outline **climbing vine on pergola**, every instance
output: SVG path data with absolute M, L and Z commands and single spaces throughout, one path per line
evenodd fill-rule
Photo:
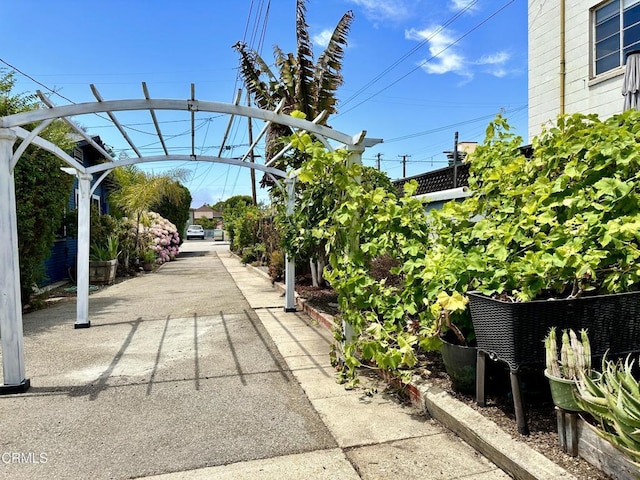
M 25 374 L 22 317 L 20 292 L 14 169 L 21 156 L 30 144 L 51 152 L 68 165 L 68 171 L 78 178 L 77 302 L 75 328 L 90 328 L 89 309 L 89 247 L 90 201 L 92 193 L 113 169 L 120 166 L 154 162 L 175 161 L 220 163 L 262 171 L 286 194 L 288 210 L 293 212 L 295 174 L 272 167 L 273 163 L 292 147 L 289 143 L 273 158 L 265 164 L 254 163 L 252 152 L 262 140 L 270 124 L 286 125 L 296 132 L 308 132 L 328 149 L 342 148 L 350 152 L 353 161 L 360 162 L 364 149 L 382 141 L 377 139 L 367 139 L 365 130 L 351 136 L 318 124 L 323 115 L 313 120 L 302 119 L 280 113 L 282 103 L 273 110 L 264 110 L 239 105 L 240 94 L 232 104 L 199 100 L 195 98 L 195 86 L 191 84 L 191 94 L 189 99 L 151 99 L 146 83 L 142 83 L 144 98 L 138 99 L 104 100 L 96 88 L 90 85 L 96 101 L 84 103 L 56 106 L 41 92 L 37 92 L 46 108 L 0 117 L 0 266 L 0 328 L 4 384 L 0 386 L 0 393 L 23 392 L 29 388 L 30 383 Z M 226 136 L 222 141 L 218 156 L 197 155 L 195 120 L 199 112 L 213 112 L 229 116 L 229 128 L 236 117 L 245 117 L 264 122 L 264 126 L 241 158 L 222 157 Z M 47 126 L 57 119 L 64 121 L 103 156 L 104 163 L 86 167 L 60 148 L 39 136 Z M 74 122 L 74 118 L 104 112 L 135 154 L 127 158 L 115 158 Z M 191 119 L 191 153 L 187 155 L 176 155 L 169 152 L 156 115 L 156 111 L 184 111 Z M 115 114 L 126 111 L 146 111 L 150 116 L 163 151 L 160 155 L 144 156 Z M 295 311 L 294 296 L 294 258 L 287 258 L 285 280 L 286 286 L 285 311 Z M 18 137 L 22 140 L 17 149 L 15 145 Z

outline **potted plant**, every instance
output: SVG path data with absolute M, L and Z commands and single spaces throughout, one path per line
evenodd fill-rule
M 154 265 L 156 258 L 156 252 L 150 248 L 147 248 L 143 253 L 141 257 L 143 270 L 148 272 L 153 270 Z
M 561 409 L 569 411 L 580 411 L 581 409 L 575 398 L 577 390 L 576 383 L 583 376 L 592 377 L 591 366 L 591 349 L 587 333 L 584 329 L 580 331 L 580 339 L 572 329 L 562 331 L 561 349 L 558 351 L 556 332 L 556 327 L 551 327 L 544 341 L 546 356 L 546 367 L 544 374 L 548 378 L 554 404 Z
M 445 292 L 439 292 L 436 305 L 441 307 L 437 315 L 436 330 L 442 343 L 441 353 L 446 372 L 451 379 L 453 388 L 462 393 L 470 394 L 475 393 L 476 383 L 476 371 L 477 351 L 468 309 L 466 307 L 469 299 L 455 291 L 451 295 Z
M 90 283 L 95 284 L 111 284 L 115 281 L 115 277 L 117 269 L 117 258 L 119 254 L 119 242 L 118 237 L 114 235 L 110 235 L 104 243 L 95 243 L 91 245 L 90 253 L 89 274 Z

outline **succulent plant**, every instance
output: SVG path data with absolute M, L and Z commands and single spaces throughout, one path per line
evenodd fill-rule
M 562 339 L 560 352 L 560 356 L 558 359 L 558 351 L 556 327 L 551 327 L 545 339 L 546 361 L 546 367 L 548 372 L 553 376 L 561 378 L 577 380 L 583 374 L 588 374 L 591 370 L 591 349 L 586 328 L 580 331 L 580 339 L 572 329 L 564 329 L 562 332 Z

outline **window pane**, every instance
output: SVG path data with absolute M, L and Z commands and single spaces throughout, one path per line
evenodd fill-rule
M 624 30 L 623 36 L 624 46 L 625 47 L 640 40 L 640 23 L 634 26 Z
M 600 74 L 618 67 L 620 63 L 619 55 L 613 54 L 596 61 L 596 74 Z
M 636 51 L 640 51 L 640 41 L 635 43 L 634 43 L 626 47 L 625 48 L 623 52 L 623 58 L 625 59 L 628 57 L 626 57 L 629 52 Z
M 623 4 L 623 8 L 628 8 L 631 6 L 638 4 L 640 4 L 640 0 L 624 0 Z
M 618 15 L 596 26 L 596 41 L 602 40 L 618 32 L 620 28 L 619 21 L 619 17 Z
M 614 15 L 618 15 L 620 10 L 620 5 L 619 0 L 616 0 L 596 10 L 596 25 L 606 20 L 610 17 Z
M 640 22 L 640 3 L 638 5 L 623 12 L 623 23 L 624 28 L 637 23 Z
M 619 34 L 616 34 L 600 42 L 596 43 L 596 60 L 598 60 L 605 56 L 610 54 L 619 52 L 620 48 Z

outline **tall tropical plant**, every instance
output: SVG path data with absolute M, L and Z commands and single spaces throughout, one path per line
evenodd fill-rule
M 307 119 L 313 119 L 324 110 L 327 114 L 320 124 L 326 124 L 327 117 L 336 112 L 337 100 L 335 94 L 343 82 L 341 71 L 347 37 L 353 18 L 353 11 L 346 12 L 336 26 L 327 46 L 315 63 L 312 44 L 309 34 L 309 27 L 306 21 L 306 0 L 296 0 L 296 25 L 297 47 L 296 52 L 285 54 L 278 46 L 274 46 L 275 65 L 278 72 L 273 71 L 257 52 L 240 41 L 234 47 L 240 55 L 240 71 L 248 90 L 259 108 L 273 110 L 284 99 L 283 113 L 290 113 L 296 110 L 304 113 Z M 292 133 L 289 127 L 271 124 L 267 133 L 266 148 L 266 159 L 270 160 L 278 152 L 280 139 Z M 290 160 L 294 167 L 298 167 L 303 159 L 299 156 Z

